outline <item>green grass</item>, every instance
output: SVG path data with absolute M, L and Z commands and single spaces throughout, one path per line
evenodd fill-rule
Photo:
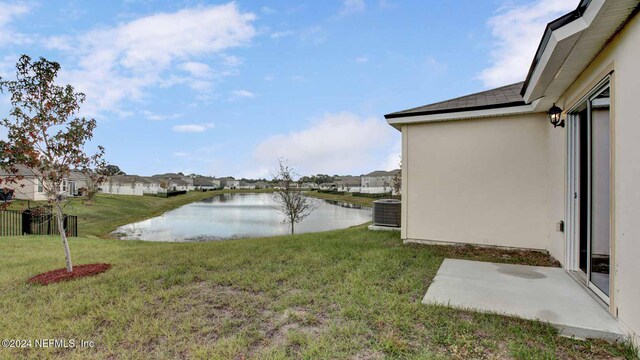
M 214 194 L 191 193 L 182 197 L 164 199 L 145 197 L 99 196 L 93 205 L 86 207 L 70 204 L 67 212 L 81 215 L 83 233 L 92 236 L 70 239 L 74 264 L 105 262 L 114 265 L 111 270 L 97 276 L 46 286 L 26 284 L 26 279 L 37 274 L 64 266 L 64 257 L 59 237 L 17 237 L 0 239 L 0 310 L 0 339 L 30 339 L 57 338 L 95 341 L 96 347 L 91 349 L 0 349 L 0 358 L 195 358 L 210 359 L 249 358 L 282 359 L 289 358 L 312 359 L 440 358 L 593 359 L 632 358 L 634 349 L 627 344 L 612 344 L 602 341 L 578 341 L 559 337 L 556 330 L 542 323 L 495 315 L 422 305 L 420 301 L 444 258 L 453 258 L 552 266 L 557 265 L 553 259 L 541 253 L 464 247 L 403 245 L 396 232 L 371 232 L 362 227 L 321 233 L 204 243 L 161 243 L 100 239 L 121 224 L 156 215 L 173 207 Z
M 419 304 L 444 257 L 551 265 L 553 260 L 541 254 L 490 249 L 402 245 L 397 233 L 368 231 L 363 227 L 322 233 L 206 243 L 158 243 L 81 238 L 70 240 L 75 263 L 109 262 L 114 268 L 98 276 L 47 286 L 28 285 L 25 281 L 30 276 L 64 266 L 63 251 L 56 237 L 21 237 L 0 239 L 0 253 L 4 255 L 0 267 L 0 338 L 58 338 L 91 340 L 97 344 L 95 349 L 62 349 L 0 350 L 0 357 L 131 358 L 298 358 L 305 359 L 328 358 L 515 358 L 519 359 L 570 358 L 623 358 L 630 353 L 626 347 L 601 341 L 577 341 L 559 337 L 554 329 L 542 323 Z
M 351 194 L 340 195 L 338 194 L 322 193 L 314 191 L 309 191 L 304 193 L 307 194 L 305 195 L 316 198 L 336 201 L 340 201 L 357 205 L 366 206 L 371 206 L 376 199 L 370 198 L 352 196 Z

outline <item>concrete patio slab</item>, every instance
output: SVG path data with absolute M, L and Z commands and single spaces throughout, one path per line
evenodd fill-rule
M 557 268 L 492 263 L 462 260 L 445 259 L 423 299 L 423 304 L 438 304 L 461 308 L 516 316 L 527 319 L 547 322 L 560 330 L 562 335 L 580 338 L 602 338 L 612 340 L 622 339 L 625 335 L 620 325 L 612 315 L 563 269 Z

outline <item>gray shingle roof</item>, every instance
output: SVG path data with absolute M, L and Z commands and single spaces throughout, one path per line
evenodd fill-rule
M 481 110 L 486 109 L 507 107 L 511 106 L 526 105 L 520 93 L 524 82 L 519 82 L 513 84 L 448 100 L 418 107 L 389 114 L 385 115 L 385 119 L 413 116 L 437 114 L 464 111 Z
M 362 176 L 369 177 L 375 177 L 390 176 L 394 176 L 397 172 L 401 171 L 399 169 L 395 169 L 390 171 L 378 170 L 372 172 L 364 175 Z
M 215 186 L 214 181 L 213 183 L 214 178 L 210 177 L 197 177 L 193 179 L 193 185 L 196 186 Z

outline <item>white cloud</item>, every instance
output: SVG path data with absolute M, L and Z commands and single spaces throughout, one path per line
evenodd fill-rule
M 11 22 L 13 22 L 15 18 L 28 13 L 31 10 L 29 6 L 23 3 L 10 3 L 0 2 L 0 46 L 11 43 L 20 44 L 30 41 L 30 37 L 15 31 L 9 26 Z
M 242 90 L 238 90 L 232 91 L 232 94 L 233 98 L 254 98 L 255 96 L 256 95 L 252 92 L 248 90 L 240 89 Z
M 388 155 L 384 162 L 381 166 L 380 169 L 389 171 L 400 168 L 401 154 L 401 141 L 397 141 L 393 146 L 391 151 Z
M 274 75 L 270 74 L 266 74 L 268 75 L 265 75 L 263 79 L 266 81 L 271 81 L 275 79 Z
M 210 66 L 204 63 L 198 62 L 186 62 L 181 64 L 182 70 L 186 71 L 195 77 L 204 78 L 209 78 L 213 75 L 213 71 Z
M 208 6 L 185 9 L 172 13 L 160 13 L 139 18 L 112 28 L 95 30 L 69 38 L 50 38 L 45 45 L 68 53 L 71 58 L 77 59 L 77 67 L 69 70 L 65 67 L 61 73 L 61 80 L 74 85 L 81 91 L 87 94 L 87 112 L 96 113 L 104 110 L 119 111 L 124 100 L 137 100 L 144 97 L 146 89 L 153 86 L 169 86 L 177 84 L 187 84 L 197 90 L 210 90 L 213 75 L 222 77 L 234 74 L 233 68 L 215 72 L 206 64 L 195 60 L 206 57 L 219 61 L 221 66 L 232 67 L 240 63 L 239 58 L 225 54 L 229 50 L 249 43 L 257 32 L 251 24 L 255 18 L 254 14 L 241 12 L 235 2 L 224 5 Z M 186 71 L 190 76 L 176 75 L 177 70 Z
M 176 125 L 172 127 L 172 131 L 180 133 L 201 133 L 206 131 L 209 129 L 214 128 L 214 124 L 213 123 L 210 123 L 206 124 L 190 124 Z
M 15 66 L 17 61 L 19 57 L 18 53 L 13 55 L 5 55 L 0 58 L 0 77 L 4 78 L 8 78 L 14 76 L 16 70 Z M 0 98 L 2 98 L 2 94 L 0 94 Z
M 241 65 L 243 60 L 239 57 L 232 55 L 223 54 L 222 57 L 225 65 L 231 67 L 235 67 Z
M 273 39 L 277 39 L 288 36 L 295 34 L 293 33 L 295 32 L 289 30 L 287 31 L 276 31 L 270 34 L 270 37 Z
M 369 61 L 370 60 L 366 57 L 362 56 L 363 57 L 359 57 L 354 60 L 358 63 L 365 63 Z
M 153 121 L 163 121 L 163 120 L 179 118 L 182 115 L 177 113 L 169 114 L 157 114 L 146 110 L 142 112 L 147 119 Z
M 343 0 L 343 4 L 339 12 L 339 15 L 342 16 L 364 11 L 366 6 L 364 0 Z
M 577 1 L 557 0 L 538 0 L 532 3 L 516 5 L 506 5 L 500 8 L 495 15 L 487 21 L 495 41 L 491 53 L 492 65 L 479 73 L 478 77 L 487 87 L 494 87 L 524 80 L 547 23 L 564 14 L 574 9 Z
M 178 157 L 185 157 L 189 155 L 188 153 L 184 152 L 175 152 L 174 151 L 173 156 Z
M 342 112 L 333 114 L 326 114 L 311 126 L 303 130 L 271 136 L 256 146 L 254 150 L 255 169 L 256 175 L 268 176 L 279 158 L 285 158 L 302 174 L 322 173 L 357 174 L 377 169 L 384 164 L 388 153 L 397 151 L 392 144 L 393 139 L 397 137 L 397 132 L 382 120 L 374 118 L 364 118 L 348 112 Z

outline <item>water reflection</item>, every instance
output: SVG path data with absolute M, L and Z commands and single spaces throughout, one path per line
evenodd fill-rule
M 221 194 L 205 200 L 186 205 L 154 218 L 120 227 L 113 233 L 122 239 L 129 239 L 155 241 L 211 241 L 253 237 L 273 236 L 287 234 L 289 230 L 288 224 L 282 224 L 283 216 L 277 210 L 271 194 L 263 193 L 237 193 L 235 194 Z M 309 216 L 296 226 L 296 233 L 316 232 L 344 228 L 364 223 L 371 220 L 371 208 L 334 201 L 313 200 L 315 209 Z

